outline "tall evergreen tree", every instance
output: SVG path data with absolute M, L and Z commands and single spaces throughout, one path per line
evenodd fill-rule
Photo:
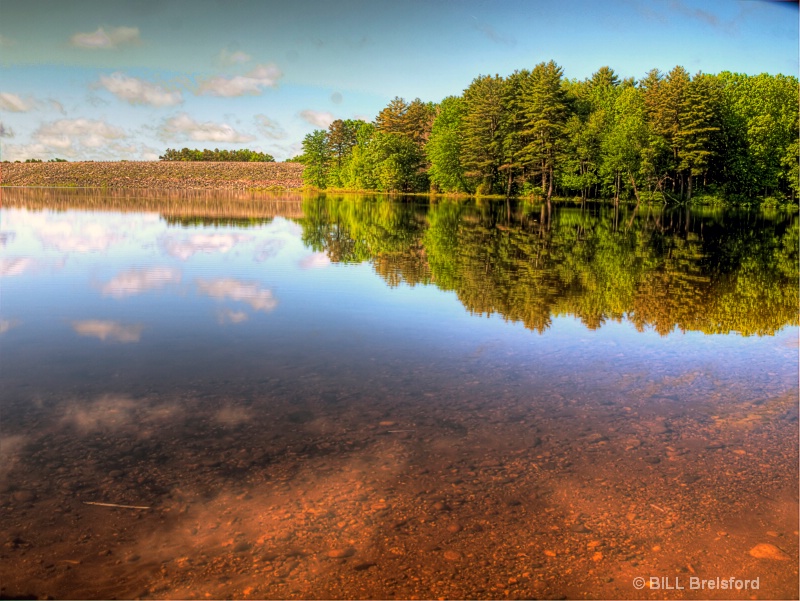
M 720 129 L 719 125 L 718 110 L 720 102 L 720 93 L 716 78 L 698 73 L 686 86 L 680 107 L 679 118 L 680 127 L 675 135 L 680 154 L 678 169 L 687 175 L 687 199 L 691 199 L 693 186 L 693 177 L 704 174 L 709 166 L 714 152 L 715 138 Z
M 491 193 L 497 180 L 502 159 L 502 145 L 501 126 L 503 118 L 503 78 L 496 76 L 478 76 L 464 92 L 464 100 L 466 107 L 463 123 L 462 163 L 465 169 L 465 174 L 477 183 L 476 191 L 480 194 Z
M 531 73 L 531 84 L 528 88 L 525 98 L 525 109 L 526 125 L 524 133 L 530 141 L 523 152 L 527 163 L 536 166 L 541 175 L 542 191 L 549 202 L 553 194 L 556 160 L 565 138 L 564 126 L 568 117 L 567 110 L 566 95 L 562 85 L 563 70 L 554 61 L 538 64 Z

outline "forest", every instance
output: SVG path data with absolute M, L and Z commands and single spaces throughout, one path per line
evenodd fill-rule
M 268 154 L 247 149 L 227 150 L 194 149 L 184 148 L 180 150 L 168 148 L 159 158 L 162 161 L 197 161 L 220 162 L 274 162 L 274 157 Z
M 755 199 L 775 202 L 796 201 L 799 186 L 798 79 L 792 76 L 763 74 L 755 76 L 728 72 L 691 75 L 680 65 L 665 74 L 654 68 L 642 80 L 622 79 L 606 65 L 585 80 L 566 79 L 562 68 L 552 61 L 505 76 L 477 76 L 460 96 L 450 96 L 437 103 L 394 98 L 371 123 L 358 120 L 335 120 L 327 130 L 317 130 L 304 137 L 302 155 L 293 159 L 305 164 L 304 183 L 320 189 L 413 193 L 417 192 L 533 198 L 547 201 L 556 196 L 583 199 L 626 199 L 678 203 L 693 200 L 750 204 Z

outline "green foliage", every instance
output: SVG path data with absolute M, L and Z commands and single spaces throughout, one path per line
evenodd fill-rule
M 382 133 L 398 134 L 410 138 L 417 147 L 422 149 L 429 138 L 436 112 L 434 104 L 424 103 L 418 98 L 408 104 L 404 99 L 397 97 L 377 115 L 375 122 L 377 130 Z
M 325 188 L 327 184 L 328 174 L 328 169 L 331 158 L 331 153 L 327 138 L 327 133 L 323 130 L 316 130 L 306 136 L 303 142 L 303 153 L 301 161 L 306 167 L 303 173 L 303 179 L 304 183 L 320 188 Z
M 503 139 L 501 129 L 503 118 L 503 100 L 504 86 L 503 79 L 497 75 L 493 77 L 483 76 L 476 78 L 464 92 L 465 112 L 461 126 L 462 142 L 461 163 L 469 182 L 468 186 L 474 189 L 481 185 L 483 190 L 492 190 L 497 180 L 502 162 L 503 148 Z
M 523 161 L 539 173 L 542 183 L 542 192 L 549 200 L 553 194 L 554 174 L 558 156 L 565 143 L 565 127 L 568 117 L 568 109 L 565 89 L 562 85 L 562 69 L 552 61 L 536 65 L 530 76 L 530 83 L 524 95 L 524 113 L 525 121 L 523 133 L 530 141 L 523 150 Z
M 208 149 L 194 149 L 184 148 L 180 150 L 169 148 L 158 158 L 163 161 L 197 161 L 220 162 L 274 162 L 274 158 L 268 154 L 247 149 L 230 150 Z
M 725 72 L 718 75 L 698 73 L 693 77 L 680 65 L 665 74 L 653 69 L 640 80 L 622 79 L 607 65 L 583 81 L 563 79 L 562 69 L 552 61 L 504 76 L 477 76 L 460 96 L 447 97 L 438 105 L 396 97 L 379 113 L 374 124 L 337 120 L 305 149 L 302 161 L 311 167 L 305 180 L 319 187 L 402 192 L 432 192 L 540 196 L 548 200 L 555 195 L 588 198 L 631 199 L 660 202 L 719 199 L 753 204 L 759 198 L 775 198 L 777 204 L 800 195 L 798 131 L 798 78 L 763 74 L 755 77 Z
M 425 147 L 425 151 L 430 165 L 428 173 L 432 185 L 442 192 L 469 192 L 465 176 L 465 170 L 461 160 L 462 150 L 461 130 L 466 109 L 463 99 L 451 96 L 443 100 L 439 105 L 437 115 L 432 125 L 430 137 Z

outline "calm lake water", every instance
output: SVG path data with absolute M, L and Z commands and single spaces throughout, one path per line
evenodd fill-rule
M 798 598 L 798 220 L 796 214 L 572 205 L 553 209 L 516 203 L 390 201 L 377 198 L 81 191 L 3 190 L 0 214 L 1 495 L 0 595 L 18 598 Z M 698 588 L 705 579 L 747 582 L 748 590 Z

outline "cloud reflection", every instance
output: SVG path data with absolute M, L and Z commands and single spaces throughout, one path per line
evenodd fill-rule
M 86 404 L 75 403 L 67 405 L 62 422 L 75 427 L 83 432 L 87 432 L 99 430 L 116 430 L 124 428 L 132 423 L 136 404 L 129 398 L 123 396 L 109 395 L 105 395 Z
M 223 309 L 217 312 L 217 319 L 220 324 L 232 323 L 233 324 L 241 323 L 248 320 L 249 318 L 248 314 L 243 311 L 235 311 L 228 309 Z
M 18 320 L 12 320 L 0 319 L 0 335 L 8 331 L 19 324 Z
M 97 431 L 134 432 L 138 438 L 148 438 L 156 428 L 180 417 L 182 410 L 175 403 L 154 404 L 145 400 L 136 400 L 124 395 L 110 393 L 101 395 L 91 400 L 84 399 L 66 402 L 63 410 L 62 425 L 73 427 L 85 434 Z
M 42 222 L 38 228 L 38 234 L 43 246 L 53 248 L 63 253 L 72 252 L 86 253 L 106 251 L 112 244 L 122 240 L 122 236 L 111 229 L 99 223 L 73 224 L 68 221 Z
M 198 233 L 182 239 L 174 235 L 163 235 L 159 241 L 160 247 L 168 254 L 184 261 L 197 253 L 227 253 L 239 243 L 250 240 L 251 236 L 239 234 L 224 234 L 220 233 L 208 234 Z
M 102 287 L 103 295 L 119 299 L 130 296 L 141 294 L 150 290 L 158 289 L 170 284 L 180 283 L 181 279 L 181 272 L 177 269 L 166 267 L 154 267 L 144 269 L 136 268 L 120 273 Z
M 245 303 L 251 306 L 255 311 L 270 312 L 276 308 L 278 303 L 269 289 L 261 288 L 255 283 L 247 283 L 231 278 L 223 278 L 208 281 L 204 280 L 197 280 L 197 286 L 200 292 L 213 298 L 221 300 L 228 299 Z
M 0 435 L 0 457 L 2 457 L 2 461 L 0 461 L 0 482 L 4 482 L 11 471 L 22 458 L 23 454 L 23 450 L 29 439 L 23 435 Z
M 139 342 L 143 328 L 143 325 L 124 325 L 117 322 L 105 320 L 85 320 L 72 322 L 72 326 L 76 333 L 83 336 L 96 337 L 103 341 L 107 340 L 124 343 Z
M 264 241 L 257 246 L 254 256 L 254 260 L 258 262 L 262 262 L 268 259 L 275 257 L 286 244 L 286 240 L 274 238 L 271 238 Z
M 0 232 L 0 246 L 4 247 L 6 246 L 15 239 L 16 235 L 15 231 L 6 231 L 4 232 Z
M 0 277 L 10 277 L 20 275 L 29 269 L 35 263 L 30 257 L 24 257 L 8 258 L 4 257 L 0 259 Z
M 308 256 L 302 259 L 299 264 L 302 269 L 320 269 L 328 267 L 331 263 L 330 258 L 325 253 L 319 252 Z

